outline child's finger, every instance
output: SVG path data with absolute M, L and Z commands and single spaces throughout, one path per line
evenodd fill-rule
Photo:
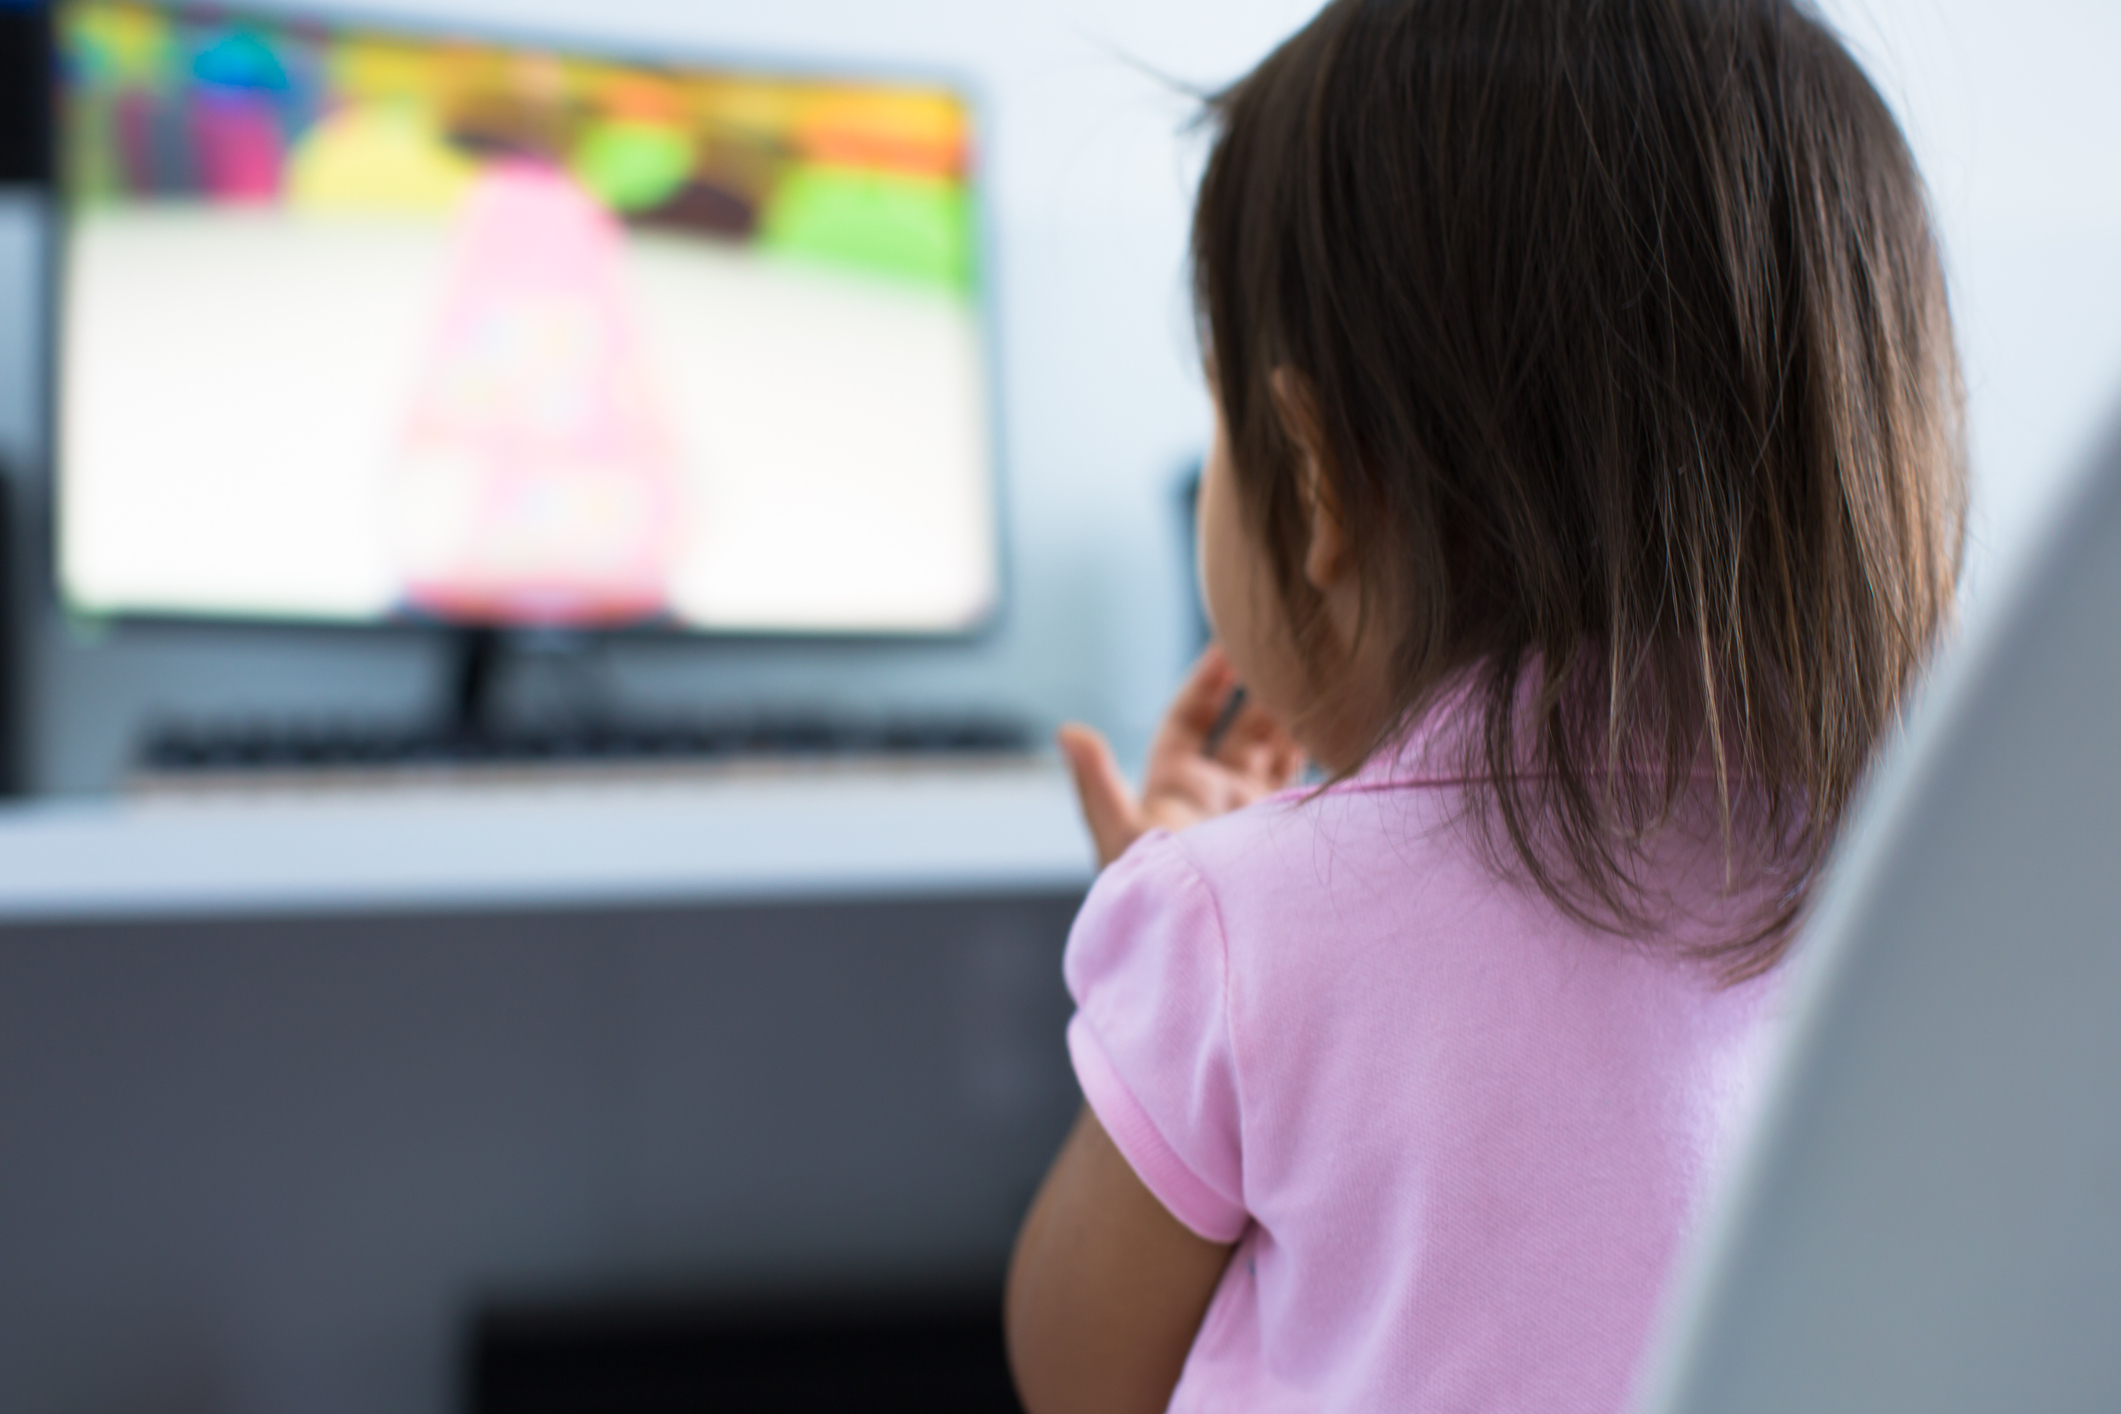
M 1196 750 L 1215 724 L 1236 685 L 1234 674 L 1219 646 L 1211 644 L 1196 662 L 1168 710 L 1159 745 L 1175 750 Z
M 1217 755 L 1228 763 L 1250 758 L 1253 748 L 1262 745 L 1278 745 L 1293 741 L 1280 723 L 1254 700 L 1248 700 L 1240 713 L 1223 736 Z
M 1101 864 L 1110 864 L 1142 833 L 1139 804 L 1126 781 L 1106 740 L 1094 729 L 1078 724 L 1068 724 L 1058 731 L 1056 741 L 1068 761 L 1084 817 L 1091 834 Z
M 1270 789 L 1279 789 L 1286 783 L 1287 773 L 1285 767 L 1286 753 L 1283 747 L 1275 743 L 1262 741 L 1248 748 L 1247 766 L 1249 774 L 1268 784 Z

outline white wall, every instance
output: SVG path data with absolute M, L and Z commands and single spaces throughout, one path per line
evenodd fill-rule
M 1237 75 L 1314 8 L 1307 0 L 852 0 L 602 0 L 425 0 L 397 12 L 649 46 L 960 71 L 989 98 L 1014 605 L 1002 633 L 974 648 L 824 652 L 763 646 L 641 646 L 614 655 L 620 686 L 646 700 L 873 700 L 918 705 L 960 699 L 1015 708 L 1043 725 L 1085 715 L 1139 751 L 1188 650 L 1173 480 L 1204 442 L 1204 413 L 1182 277 L 1186 221 L 1198 145 L 1180 135 L 1191 104 L 1157 77 L 1210 85 Z M 2121 95 L 2109 66 L 2121 49 L 2121 6 L 2100 0 L 1835 0 L 1829 6 L 1902 114 L 1937 196 L 1968 373 L 1978 482 L 1971 592 L 1991 580 L 1998 553 L 2021 538 L 2121 386 Z M 353 704 L 377 712 L 413 704 L 433 679 L 431 646 L 193 630 L 126 629 L 102 639 L 53 634 L 40 655 L 39 776 L 46 787 L 81 789 L 106 783 L 138 722 L 156 713 Z M 0 452 L 31 440 L 19 325 L 0 352 Z M 1 323 L 25 298 L 21 221 L 0 210 Z
M 1899 112 L 1930 184 L 1946 247 L 1968 387 L 1976 487 L 1968 592 L 1976 597 L 1992 583 L 2001 558 L 2019 548 L 2104 420 L 2121 409 L 2121 144 L 2121 90 L 2113 68 L 2121 55 L 2121 6 L 2100 0 L 1831 0 L 1826 7 Z

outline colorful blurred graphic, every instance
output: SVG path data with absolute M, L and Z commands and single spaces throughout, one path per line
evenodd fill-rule
M 61 9 L 67 200 L 84 218 L 175 209 L 284 214 L 290 220 L 414 220 L 445 224 L 454 253 L 414 396 L 401 415 L 397 463 L 383 475 L 408 605 L 450 617 L 511 622 L 624 622 L 657 616 L 679 557 L 684 479 L 665 404 L 683 392 L 655 386 L 625 278 L 628 233 L 697 241 L 971 305 L 978 278 L 967 111 L 949 91 L 898 85 L 808 81 L 605 62 L 466 40 L 410 37 L 280 18 L 88 0 Z
M 966 290 L 974 276 L 967 113 L 947 90 L 760 78 L 589 61 L 476 42 L 395 37 L 313 24 L 90 0 L 62 10 L 70 197 L 79 204 L 162 201 L 280 204 L 301 212 L 455 211 L 479 173 L 497 162 L 536 162 L 568 176 L 618 220 L 755 246 L 885 277 Z
M 659 613 L 677 545 L 675 458 L 651 395 L 620 279 L 619 241 L 607 216 L 577 185 L 547 166 L 505 159 L 489 164 L 473 183 L 441 331 L 405 435 L 398 483 L 392 490 L 410 598 L 452 618 L 510 622 L 626 621 Z

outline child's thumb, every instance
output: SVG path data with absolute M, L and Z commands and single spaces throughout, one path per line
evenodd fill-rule
M 1056 741 L 1069 763 L 1081 806 L 1101 864 L 1113 862 L 1143 831 L 1137 802 L 1105 738 L 1092 728 L 1070 723 L 1059 730 Z

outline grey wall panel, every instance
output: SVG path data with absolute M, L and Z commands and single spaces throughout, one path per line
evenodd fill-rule
M 1075 897 L 727 909 L 37 927 L 0 932 L 0 1409 L 153 1413 L 381 1410 L 433 1414 L 451 1405 L 456 1341 L 479 1300 L 613 1291 L 996 1287 L 1015 1224 L 1077 1101 L 1060 1040 L 1068 1009 L 1057 964 Z

